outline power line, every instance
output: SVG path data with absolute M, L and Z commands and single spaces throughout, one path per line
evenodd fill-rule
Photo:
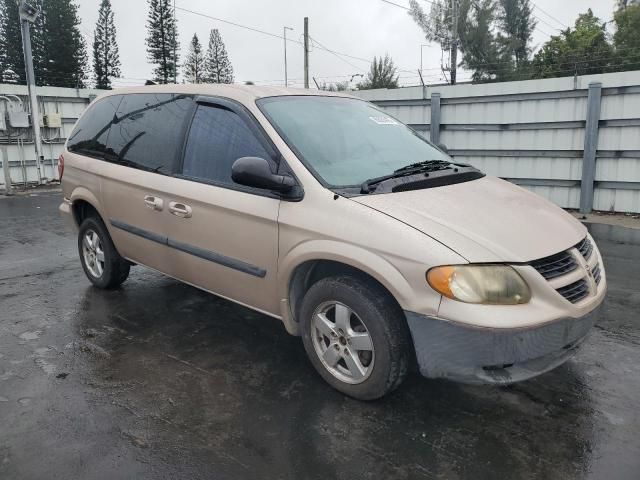
M 393 2 L 388 0 L 380 0 L 383 2 L 397 7 L 405 10 L 410 11 L 411 9 L 407 7 Z
M 324 51 L 331 53 L 344 62 L 357 69 L 361 71 L 367 71 L 347 61 L 340 56 L 345 56 L 349 58 L 354 58 L 354 57 L 344 54 L 328 48 L 315 39 L 311 39 L 320 47 L 319 50 Z M 414 70 L 409 70 L 397 67 L 398 72 L 414 73 Z M 359 58 L 361 60 L 368 63 L 370 66 L 373 62 L 367 59 Z
M 252 27 L 216 17 L 199 12 L 176 6 L 176 9 L 185 12 L 238 27 L 275 38 L 285 40 L 283 35 L 276 34 Z M 321 50 L 323 50 L 346 57 L 365 62 L 372 63 L 370 60 L 348 54 L 335 51 L 322 46 L 316 41 L 320 47 Z M 303 45 L 303 42 L 290 38 L 286 38 L 287 42 Z
M 276 34 L 245 25 L 215 17 L 210 15 L 176 6 L 176 9 L 199 16 L 231 25 L 275 38 L 285 40 L 284 36 Z M 340 52 L 322 47 L 320 49 L 349 58 L 365 62 L 372 64 L 371 60 L 341 52 Z M 299 45 L 303 45 L 303 42 L 290 38 L 286 38 L 287 42 L 295 43 Z
M 559 29 L 553 25 L 552 25 L 545 20 L 539 17 L 532 12 L 531 11 L 531 15 L 537 20 L 543 23 L 548 26 L 554 30 L 556 30 L 560 31 L 560 29 Z M 541 29 L 540 31 L 542 31 Z
M 560 29 L 559 29 L 553 25 L 549 24 L 548 22 L 541 18 L 536 15 L 534 15 L 536 14 L 532 12 L 530 13 L 532 17 L 548 26 L 554 30 L 556 30 L 560 31 Z M 533 28 L 540 30 L 539 31 L 551 37 L 554 34 L 549 33 L 545 30 L 544 30 L 537 25 Z
M 536 4 L 532 2 L 532 5 L 537 9 L 548 17 L 555 21 L 563 27 L 567 27 L 569 26 L 565 24 L 549 13 L 540 7 Z
M 200 12 L 176 6 L 176 10 L 178 10 L 206 18 L 224 23 L 258 33 L 283 40 L 286 38 L 282 35 L 276 34 L 252 27 L 213 16 Z M 373 63 L 371 60 L 331 49 L 326 47 L 317 40 L 315 40 L 319 50 L 325 51 L 334 55 L 360 61 L 365 62 L 369 65 Z M 303 42 L 293 39 L 287 37 L 285 41 L 301 45 L 303 45 Z M 407 70 L 399 68 L 397 70 L 413 73 L 413 70 Z M 364 70 L 348 62 L 351 66 L 360 70 Z M 345 62 L 344 58 L 341 59 Z
M 178 10 L 189 13 L 206 18 L 217 21 L 244 29 L 248 30 L 275 38 L 284 39 L 283 35 L 276 34 L 238 23 L 223 19 L 199 12 L 176 6 L 176 10 Z M 302 45 L 302 42 L 289 38 L 288 37 L 286 41 Z
M 312 42 L 316 44 L 326 51 L 330 53 L 340 60 L 354 68 L 361 71 L 365 71 L 364 69 L 360 67 L 355 65 L 344 58 L 335 52 L 329 49 L 313 38 L 313 37 L 309 36 Z
M 412 10 L 409 8 L 398 4 L 388 0 L 380 0 L 383 2 L 410 12 Z M 435 37 L 445 41 L 450 41 L 450 39 L 441 35 L 437 34 L 437 33 L 430 29 L 429 28 L 429 33 Z M 422 28 L 426 28 L 426 25 L 421 25 Z M 433 2 L 428 2 L 431 3 L 435 3 Z M 426 1 L 428 0 L 424 0 L 422 1 Z

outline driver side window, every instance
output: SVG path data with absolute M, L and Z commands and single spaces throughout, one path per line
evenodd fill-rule
M 251 156 L 260 157 L 272 162 L 271 156 L 265 149 L 244 121 L 235 113 L 223 107 L 216 106 L 200 105 L 197 109 L 190 129 L 184 156 L 184 160 L 182 174 L 187 177 L 224 185 L 238 185 L 231 179 L 231 167 L 238 158 Z

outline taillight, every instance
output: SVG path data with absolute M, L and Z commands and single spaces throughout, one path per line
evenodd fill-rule
M 64 170 L 64 158 L 62 154 L 59 157 L 58 161 L 58 165 L 59 179 L 61 181 L 63 176 Z

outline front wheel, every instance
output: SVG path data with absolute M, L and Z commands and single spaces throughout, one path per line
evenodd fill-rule
M 411 344 L 407 326 L 402 311 L 386 291 L 373 281 L 347 276 L 324 278 L 313 285 L 304 297 L 301 309 L 301 319 L 304 347 L 312 363 L 321 376 L 336 389 L 352 397 L 363 400 L 372 400 L 383 396 L 398 387 L 406 376 L 411 355 Z
M 116 288 L 126 280 L 129 274 L 130 266 L 128 262 L 119 255 L 106 228 L 101 220 L 95 217 L 88 217 L 81 223 L 78 234 L 78 248 L 83 269 L 87 277 L 96 287 L 106 289 Z

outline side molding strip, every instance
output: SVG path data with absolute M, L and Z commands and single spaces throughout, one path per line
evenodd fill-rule
M 248 274 L 261 278 L 266 277 L 266 270 L 248 263 L 210 251 L 188 244 L 169 239 L 168 240 L 168 246 L 175 249 L 192 255 Z
M 162 244 L 167 245 L 168 241 L 167 237 L 130 225 L 116 220 L 110 219 L 111 225 L 121 230 L 123 230 L 135 235 L 149 240 L 158 243 Z
M 248 263 L 188 244 L 173 240 L 169 238 L 116 220 L 110 219 L 110 224 L 114 227 L 132 234 L 169 247 L 192 255 L 250 275 L 262 278 L 266 277 L 266 270 Z

